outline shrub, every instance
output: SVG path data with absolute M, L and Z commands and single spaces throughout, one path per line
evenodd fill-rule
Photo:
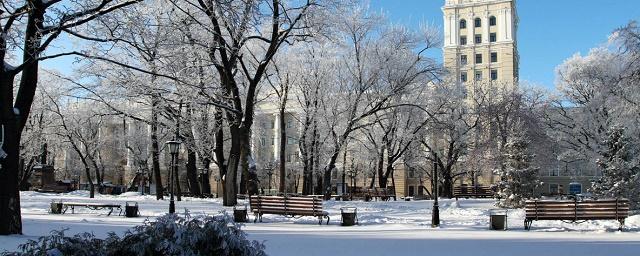
M 119 256 L 132 255 L 183 255 L 187 256 L 196 255 L 236 255 L 259 256 L 266 255 L 263 244 L 256 241 L 250 241 L 246 238 L 246 234 L 241 230 L 239 224 L 234 223 L 229 215 L 225 215 L 193 218 L 182 218 L 175 215 L 165 215 L 152 222 L 147 220 L 143 225 L 137 226 L 126 232 L 122 238 L 111 232 L 106 239 L 99 239 L 90 233 L 79 234 L 72 237 L 65 237 L 64 231 L 52 231 L 51 235 L 41 237 L 37 240 L 31 240 L 19 246 L 20 252 L 10 253 L 6 255 L 75 255 L 79 256 L 90 255 L 115 255 Z

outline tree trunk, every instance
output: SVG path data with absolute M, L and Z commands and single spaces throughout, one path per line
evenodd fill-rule
M 238 125 L 233 125 L 230 130 L 231 130 L 231 146 L 226 173 L 224 177 L 224 189 L 223 206 L 233 206 L 237 204 L 237 178 L 239 167 L 241 150 L 243 141 L 243 137 L 246 136 L 242 128 L 237 126 Z
M 203 194 L 211 194 L 210 174 L 210 159 L 206 156 L 203 160 L 203 165 L 204 173 L 202 179 L 203 179 L 202 183 L 201 192 Z
M 214 114 L 214 118 L 216 127 L 215 140 L 215 145 L 214 150 L 216 162 L 219 172 L 220 183 L 222 187 L 222 191 L 221 191 L 217 191 L 217 197 L 222 192 L 223 196 L 223 202 L 226 202 L 226 185 L 223 179 L 226 175 L 227 171 L 227 163 L 225 159 L 224 150 L 224 139 L 223 120 L 223 116 L 221 108 L 217 108 Z M 216 188 L 217 190 L 217 183 Z
M 158 96 L 154 93 L 151 97 L 152 104 L 151 111 L 151 146 L 152 164 L 153 174 L 155 179 L 156 187 L 156 200 L 162 200 L 164 195 L 164 190 L 163 190 L 161 173 L 160 166 L 160 162 L 159 158 L 160 150 L 158 139 L 158 103 Z
M 187 147 L 188 159 L 186 165 L 186 171 L 190 189 L 192 196 L 199 196 L 201 195 L 200 188 L 198 181 L 198 174 L 196 162 L 197 160 L 196 153 L 191 147 Z
M 372 176 L 371 181 L 369 187 L 370 188 L 374 188 L 375 184 L 375 180 L 376 174 L 375 171 Z
M 445 167 L 438 167 L 442 170 L 443 170 L 442 174 L 443 180 L 443 185 L 441 193 L 442 196 L 448 198 L 452 198 L 453 196 L 453 178 L 451 174 L 452 168 L 452 166 L 449 166 Z
M 29 179 L 30 179 L 33 173 L 33 168 L 35 164 L 36 160 L 36 158 L 32 158 L 29 162 L 30 163 L 25 163 L 25 159 L 21 159 L 20 162 L 20 170 L 22 170 L 22 174 L 20 176 L 19 186 L 21 191 L 28 191 L 30 188 L 31 184 L 29 183 Z
M 178 158 L 179 160 L 179 155 L 176 155 L 175 164 L 175 165 L 176 166 L 172 167 L 174 172 L 173 174 L 174 180 L 174 184 L 176 193 L 176 197 L 177 201 L 181 201 L 182 197 L 181 198 L 182 194 L 180 182 L 179 167 L 179 163 Z
M 314 193 L 312 194 L 319 195 L 323 194 L 323 187 L 324 189 L 323 182 L 323 173 L 319 172 L 316 174 L 316 185 L 314 188 Z
M 89 166 L 85 163 L 85 176 L 86 174 L 88 185 L 89 183 L 90 198 L 94 198 L 95 194 L 95 187 L 92 179 L 90 170 Z M 84 159 L 83 162 L 85 161 Z
M 378 156 L 378 162 L 376 166 L 377 170 L 378 180 L 378 185 L 381 189 L 382 188 L 386 187 L 387 180 L 385 176 L 384 178 L 384 148 L 382 148 L 379 153 Z
M 98 186 L 98 193 L 103 193 L 103 182 L 101 178 L 100 171 L 100 170 L 95 160 L 92 156 L 90 159 L 92 164 L 94 168 L 96 178 L 96 182 Z
M 14 77 L 0 68 L 0 124 L 4 130 L 4 135 L 0 129 L 0 141 L 2 141 L 2 151 L 7 154 L 5 158 L 0 158 L 0 235 L 18 234 L 22 234 L 22 229 L 18 183 L 20 134 L 18 127 L 18 121 L 12 105 L 13 101 L 13 81 Z

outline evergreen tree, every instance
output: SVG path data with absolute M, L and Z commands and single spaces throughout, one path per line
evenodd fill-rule
M 640 196 L 638 195 L 640 191 L 640 168 L 634 159 L 633 155 L 632 144 L 629 139 L 625 134 L 625 128 L 619 126 L 615 126 L 610 128 L 607 134 L 607 138 L 605 142 L 605 150 L 601 154 L 603 158 L 595 160 L 602 173 L 599 179 L 594 182 L 590 191 L 596 195 L 601 197 L 620 198 L 628 198 L 631 202 L 632 206 L 637 206 L 640 201 Z
M 538 167 L 532 167 L 531 163 L 535 155 L 529 153 L 529 145 L 530 143 L 522 132 L 516 132 L 508 141 L 505 145 L 505 152 L 503 155 L 503 163 L 505 167 L 494 172 L 500 176 L 500 180 L 497 185 L 498 194 L 499 198 L 504 199 L 497 204 L 501 207 L 522 207 L 526 199 L 533 197 L 535 188 L 541 184 L 538 175 Z

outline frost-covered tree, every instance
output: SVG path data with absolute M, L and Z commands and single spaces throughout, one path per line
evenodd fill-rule
M 592 185 L 591 191 L 598 196 L 616 198 L 628 198 L 635 207 L 640 201 L 640 165 L 638 165 L 637 159 L 632 156 L 637 153 L 637 144 L 632 143 L 625 133 L 625 127 L 613 126 L 607 133 L 607 138 L 605 142 L 606 148 L 601 154 L 602 158 L 596 160 L 602 175 Z
M 38 85 L 39 65 L 41 61 L 67 55 L 75 55 L 79 47 L 73 46 L 66 52 L 47 51 L 52 46 L 56 46 L 57 39 L 66 36 L 73 36 L 79 27 L 88 26 L 105 15 L 125 9 L 142 0 L 103 0 L 99 1 L 89 0 L 66 1 L 58 0 L 15 0 L 13 1 L 2 1 L 0 8 L 0 59 L 0 124 L 3 128 L 5 136 L 0 152 L 0 164 L 2 168 L 0 175 L 0 220 L 0 234 L 18 234 L 22 232 L 18 186 L 20 139 L 30 113 Z
M 639 29 L 634 21 L 626 26 L 615 31 L 611 37 L 609 45 L 592 49 L 587 55 L 574 55 L 557 68 L 559 95 L 554 97 L 546 114 L 546 122 L 549 128 L 547 133 L 558 142 L 561 150 L 562 161 L 582 161 L 588 164 L 586 171 L 601 173 L 604 179 L 593 184 L 601 196 L 628 196 L 615 194 L 635 187 L 628 172 L 624 178 L 625 169 L 632 170 L 634 165 L 638 160 L 638 156 L 634 153 L 640 139 L 638 125 L 640 121 L 639 108 L 640 91 L 638 87 L 640 80 L 640 65 Z M 606 186 L 613 185 L 620 181 L 617 188 Z M 622 176 L 614 177 L 615 181 L 607 180 L 618 174 Z M 618 152 L 617 147 L 624 149 Z M 628 183 L 621 182 L 626 179 Z M 614 191 L 605 192 L 610 189 Z
M 527 199 L 534 196 L 534 190 L 541 184 L 538 175 L 538 168 L 531 164 L 535 155 L 530 153 L 530 143 L 523 131 L 514 131 L 514 136 L 508 139 L 504 147 L 504 151 L 505 169 L 498 169 L 494 172 L 500 176 L 500 180 L 497 184 L 498 195 L 502 200 L 497 204 L 502 207 L 522 207 Z

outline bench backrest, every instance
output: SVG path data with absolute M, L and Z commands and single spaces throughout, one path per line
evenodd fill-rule
M 459 186 L 453 188 L 454 195 L 493 195 L 494 192 L 493 192 L 489 186 Z
M 322 205 L 322 200 L 320 197 L 312 196 L 303 196 L 305 197 L 297 196 L 294 197 L 290 196 L 285 197 L 283 196 L 250 196 L 250 206 L 253 212 L 292 215 L 298 215 L 319 216 L 323 214 Z
M 581 201 L 575 200 L 536 200 L 526 201 L 525 207 L 526 217 L 528 219 L 545 220 L 543 219 L 570 220 L 585 220 L 608 219 L 623 219 L 629 216 L 629 203 L 628 199 L 606 199 L 602 200 L 585 200 Z

